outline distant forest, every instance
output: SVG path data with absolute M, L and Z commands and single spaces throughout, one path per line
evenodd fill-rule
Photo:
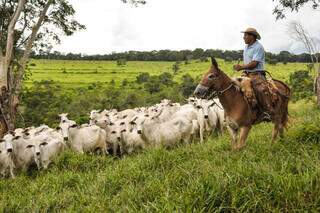
M 198 48 L 194 50 L 183 50 L 179 51 L 169 50 L 139 51 L 130 51 L 119 53 L 115 53 L 100 55 L 95 55 L 77 54 L 71 53 L 65 54 L 55 51 L 52 53 L 44 53 L 32 54 L 32 58 L 37 59 L 47 59 L 70 60 L 115 60 L 124 59 L 128 61 L 186 61 L 191 60 L 198 59 L 202 61 L 206 61 L 207 57 L 214 56 L 223 59 L 227 61 L 234 61 L 242 58 L 242 50 L 233 51 L 227 50 L 223 50 L 205 49 Z M 266 55 L 266 62 L 273 64 L 280 62 L 284 63 L 291 62 L 300 62 L 307 63 L 311 62 L 309 55 L 305 53 L 297 55 L 291 53 L 287 51 L 282 51 L 278 54 L 267 52 Z

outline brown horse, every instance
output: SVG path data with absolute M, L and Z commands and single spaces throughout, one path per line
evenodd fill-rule
M 262 122 L 262 112 L 256 117 L 243 94 L 234 81 L 223 72 L 219 68 L 216 61 L 212 56 L 212 66 L 202 79 L 194 92 L 195 95 L 202 98 L 206 98 L 215 94 L 217 95 L 225 111 L 227 129 L 232 137 L 232 149 L 240 149 L 245 146 L 247 137 L 252 125 Z M 279 133 L 281 137 L 288 121 L 288 105 L 290 94 L 290 89 L 287 85 L 280 81 L 273 79 L 273 83 L 277 89 L 278 102 L 275 108 L 276 115 L 272 118 L 272 122 L 275 124 L 272 135 L 272 140 L 274 143 Z M 240 131 L 240 136 L 238 141 L 238 134 Z

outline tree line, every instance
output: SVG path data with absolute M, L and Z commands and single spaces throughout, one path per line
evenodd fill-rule
M 129 51 L 118 53 L 114 52 L 110 54 L 96 55 L 91 55 L 70 53 L 64 54 L 57 51 L 51 52 L 45 52 L 34 53 L 30 56 L 35 59 L 45 59 L 68 60 L 114 60 L 125 59 L 129 61 L 186 61 L 194 59 L 204 60 L 208 57 L 213 56 L 223 59 L 227 61 L 233 61 L 237 60 L 242 59 L 243 50 L 230 50 L 210 49 L 206 49 L 199 48 L 192 50 L 182 50 L 178 51 L 172 50 L 164 50 L 142 51 Z M 277 54 L 266 52 L 266 61 L 272 63 L 281 62 L 285 63 L 290 62 L 294 62 L 311 63 L 310 55 L 306 53 L 300 54 L 293 54 L 287 51 L 282 51 Z

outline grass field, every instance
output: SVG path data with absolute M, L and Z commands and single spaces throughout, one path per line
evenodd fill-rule
M 310 122 L 316 125 L 319 120 L 320 112 L 314 108 L 314 104 L 310 102 L 300 102 L 292 105 L 290 112 L 292 119 L 287 136 L 276 144 L 270 144 L 271 128 L 271 124 L 262 124 L 254 127 L 249 137 L 247 149 L 237 152 L 230 151 L 229 135 L 218 138 L 212 138 L 202 144 L 197 143 L 186 146 L 180 146 L 170 150 L 146 150 L 142 153 L 118 159 L 88 155 L 78 155 L 68 152 L 62 155 L 56 163 L 47 171 L 34 172 L 30 174 L 25 173 L 20 175 L 14 180 L 0 180 L 0 212 L 64 211 L 87 212 L 135 212 L 139 211 L 148 212 L 189 212 L 193 211 L 202 212 L 222 211 L 233 212 L 284 212 L 307 211 L 320 212 L 320 164 L 319 129 L 312 139 L 311 134 L 303 135 L 302 131 Z
M 71 61 L 49 60 L 32 60 L 29 64 L 34 65 L 29 67 L 32 73 L 31 78 L 25 82 L 29 87 L 33 81 L 47 80 L 51 80 L 59 82 L 62 85 L 66 87 L 77 87 L 99 82 L 103 84 L 108 84 L 112 79 L 119 85 L 125 78 L 129 81 L 136 81 L 136 76 L 143 72 L 147 72 L 151 75 L 158 75 L 164 72 L 173 73 L 172 68 L 173 62 L 148 62 L 130 61 L 124 66 L 118 66 L 115 61 Z M 183 75 L 188 73 L 193 77 L 199 77 L 210 67 L 210 62 L 203 62 L 191 61 L 191 63 L 186 65 L 183 63 L 180 64 L 180 69 L 173 79 L 179 81 Z M 277 65 L 267 65 L 266 69 L 271 72 L 274 77 L 287 80 L 290 73 L 300 69 L 306 69 L 306 65 L 301 63 L 290 63 L 286 65 L 280 63 Z M 219 64 L 222 70 L 233 76 L 239 75 L 231 69 L 236 62 L 225 62 L 219 59 Z
M 202 144 L 181 145 L 171 150 L 159 149 L 148 149 L 141 153 L 118 159 L 107 156 L 79 155 L 69 152 L 63 154 L 48 171 L 35 171 L 21 174 L 14 180 L 0 180 L 0 212 L 58 212 L 62 211 L 77 212 L 240 212 L 320 212 L 320 130 L 318 126 L 320 122 L 320 112 L 313 101 L 301 101 L 290 104 L 290 122 L 285 138 L 271 145 L 272 124 L 259 124 L 251 130 L 246 148 L 238 152 L 231 151 L 229 135 L 210 138 Z M 97 82 L 109 82 L 112 78 L 119 84 L 123 79 L 134 80 L 137 73 L 144 72 L 159 74 L 164 71 L 171 72 L 172 62 L 129 62 L 125 67 L 118 67 L 115 62 L 81 62 L 37 60 L 32 62 L 37 66 L 32 66 L 33 74 L 27 84 L 32 85 L 32 81 L 47 80 L 54 80 L 64 85 L 72 87 L 82 86 Z M 293 71 L 307 68 L 304 64 L 279 64 L 274 66 L 267 65 L 267 69 L 277 78 L 286 80 Z M 197 77 L 209 68 L 209 63 L 192 62 L 188 65 L 181 64 L 180 73 L 174 77 L 178 80 L 185 72 Z M 231 74 L 232 63 L 221 62 L 221 68 Z M 67 73 L 62 73 L 64 67 Z

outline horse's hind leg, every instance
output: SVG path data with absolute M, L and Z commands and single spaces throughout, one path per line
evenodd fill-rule
M 284 130 L 285 126 L 284 124 L 280 124 L 279 127 L 279 134 L 280 138 L 283 138 L 284 134 Z
M 280 129 L 280 126 L 277 122 L 274 126 L 272 134 L 272 143 L 275 143 L 276 140 Z M 283 129 L 282 132 L 283 134 Z

